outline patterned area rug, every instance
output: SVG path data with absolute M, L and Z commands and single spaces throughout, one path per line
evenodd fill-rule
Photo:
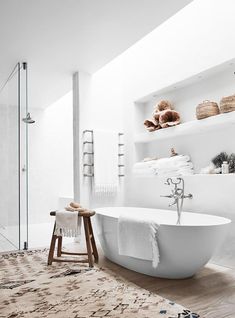
M 130 318 L 134 317 L 149 318 L 195 318 L 200 317 L 196 314 L 192 313 L 181 306 L 137 286 L 122 279 L 106 268 L 99 268 L 89 269 L 85 265 L 66 263 L 54 263 L 50 266 L 47 266 L 47 250 L 36 251 L 20 252 L 0 255 L 0 317 L 17 318 L 30 318 L 51 317 L 64 318 L 113 317 Z

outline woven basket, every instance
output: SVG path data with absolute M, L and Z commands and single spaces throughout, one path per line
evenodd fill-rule
M 224 97 L 222 98 L 220 102 L 220 109 L 221 113 L 225 113 L 233 111 L 235 111 L 235 95 L 230 95 L 232 96 Z
M 218 115 L 220 112 L 218 104 L 216 102 L 208 101 L 210 100 L 206 100 L 204 101 L 196 107 L 196 116 L 198 120 L 203 119 L 212 116 Z

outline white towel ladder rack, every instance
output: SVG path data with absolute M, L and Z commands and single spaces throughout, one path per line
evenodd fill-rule
M 86 177 L 94 177 L 94 157 L 93 134 L 93 130 L 84 130 L 83 133 L 83 176 Z M 123 162 L 124 153 L 122 149 L 123 149 L 124 144 L 122 140 L 124 133 L 118 133 L 119 138 L 119 142 L 118 144 L 119 150 L 118 154 L 119 160 L 118 166 L 119 170 L 119 177 L 123 177 L 125 176 L 123 172 L 123 170 L 125 166 Z

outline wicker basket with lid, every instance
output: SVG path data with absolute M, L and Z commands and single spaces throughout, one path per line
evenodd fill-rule
M 203 119 L 212 116 L 218 115 L 220 112 L 218 104 L 215 102 L 210 101 L 208 100 L 204 100 L 203 102 L 199 104 L 196 108 L 196 116 L 198 120 Z
M 230 96 L 224 97 L 222 98 L 220 102 L 220 109 L 221 113 L 225 113 L 233 111 L 235 111 L 235 94 Z

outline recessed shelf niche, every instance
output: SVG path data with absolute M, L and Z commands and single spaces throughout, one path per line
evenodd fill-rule
M 194 76 L 164 88 L 160 88 L 154 92 L 135 101 L 134 105 L 135 113 L 135 128 L 133 140 L 135 147 L 135 161 L 139 161 L 146 157 L 157 156 L 162 157 L 169 156 L 170 147 L 175 147 L 178 153 L 185 153 L 190 155 L 196 169 L 196 173 L 200 172 L 200 168 L 206 166 L 216 154 L 217 155 L 220 151 L 235 152 L 235 143 L 234 139 L 235 133 L 235 112 L 228 113 L 210 117 L 202 120 L 197 120 L 195 116 L 196 106 L 204 100 L 208 99 L 218 103 L 223 96 L 227 96 L 235 93 L 235 77 L 234 73 L 235 69 L 234 60 L 231 60 Z M 162 99 L 166 99 L 172 102 L 175 110 L 179 111 L 181 115 L 181 124 L 177 126 L 158 130 L 150 133 L 145 128 L 143 124 L 145 119 L 150 119 L 153 111 L 154 105 Z

